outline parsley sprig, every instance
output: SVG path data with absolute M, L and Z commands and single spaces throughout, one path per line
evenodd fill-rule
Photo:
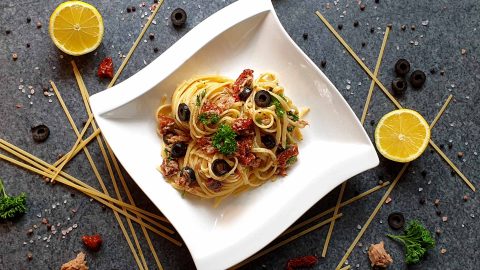
M 275 111 L 278 117 L 283 117 L 285 113 L 285 109 L 282 106 L 279 100 L 272 95 L 271 98 L 271 104 L 274 105 L 275 105 Z
M 217 124 L 219 122 L 220 118 L 220 117 L 218 114 L 214 113 L 201 113 L 198 117 L 199 121 L 205 125 Z
M 215 134 L 214 134 L 212 142 L 213 146 L 218 149 L 221 153 L 225 155 L 229 155 L 235 152 L 237 148 L 237 143 L 235 139 L 236 135 L 236 134 L 230 126 L 223 124 L 222 123 Z
M 387 234 L 388 237 L 403 244 L 405 247 L 405 262 L 408 264 L 415 264 L 419 262 L 425 255 L 428 250 L 434 248 L 435 242 L 431 234 L 420 222 L 416 220 L 409 221 L 409 223 L 403 235 L 395 235 Z
M 196 97 L 196 106 L 199 107 L 200 107 L 201 103 L 201 102 L 205 96 L 206 95 L 206 91 L 205 89 L 201 91 Z
M 4 220 L 9 219 L 16 217 L 25 213 L 27 209 L 26 206 L 26 197 L 25 193 L 21 193 L 20 195 L 16 196 L 8 196 L 5 190 L 4 185 L 2 180 L 0 180 L 0 220 Z

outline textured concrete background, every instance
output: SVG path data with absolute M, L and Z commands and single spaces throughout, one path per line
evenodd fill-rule
M 407 58 L 414 69 L 425 70 L 428 81 L 420 91 L 409 90 L 399 102 L 418 111 L 430 122 L 450 93 L 455 99 L 432 132 L 432 137 L 476 186 L 480 186 L 479 167 L 480 110 L 476 107 L 480 102 L 480 34 L 480 2 L 473 0 L 456 1 L 436 0 L 413 1 L 375 0 L 361 1 L 367 6 L 362 13 L 357 1 L 340 0 L 336 2 L 306 0 L 298 1 L 274 0 L 275 9 L 288 33 L 316 64 L 326 60 L 325 72 L 360 117 L 370 80 L 313 13 L 319 9 L 333 25 L 344 24 L 340 33 L 373 71 L 383 36 L 382 32 L 389 22 L 393 25 L 379 77 L 387 87 L 394 77 L 393 66 L 398 58 Z M 59 1 L 35 1 L 19 0 L 0 2 L 0 137 L 50 162 L 54 161 L 74 144 L 75 137 L 55 97 L 44 97 L 42 89 L 51 78 L 56 82 L 78 126 L 87 118 L 69 63 L 71 58 L 56 49 L 48 36 L 48 17 Z M 28 192 L 28 213 L 16 221 L 0 223 L 0 269 L 57 269 L 83 248 L 79 238 L 84 234 L 98 232 L 104 236 L 104 245 L 99 253 L 87 253 L 90 269 L 134 269 L 136 265 L 112 213 L 86 197 L 61 185 L 46 185 L 38 176 L 1 161 L 0 176 L 11 194 Z M 363 247 L 355 248 L 348 261 L 354 268 L 369 269 L 369 263 L 364 248 L 383 239 L 395 262 L 389 269 L 405 269 L 402 247 L 384 236 L 391 231 L 385 219 L 392 211 L 402 211 L 407 219 L 420 219 L 431 231 L 441 229 L 436 248 L 430 251 L 424 261 L 410 269 L 476 269 L 478 264 L 479 236 L 479 196 L 471 192 L 458 176 L 452 176 L 450 167 L 428 148 L 424 155 L 412 164 L 391 195 L 392 202 L 383 207 L 361 240 Z M 105 34 L 102 45 L 95 52 L 75 59 L 91 93 L 103 90 L 108 82 L 95 76 L 97 66 L 103 57 L 112 56 L 116 67 L 122 62 L 119 54 L 126 54 L 147 19 L 140 17 L 148 9 L 139 7 L 139 0 L 117 0 L 109 1 L 91 0 L 104 16 Z M 157 23 L 146 32 L 155 34 L 154 41 L 141 42 L 119 81 L 126 79 L 141 69 L 197 24 L 230 2 L 221 0 L 183 1 L 166 0 L 156 19 Z M 344 216 L 337 222 L 327 258 L 321 260 L 315 269 L 333 269 L 339 261 L 382 195 L 383 190 L 342 209 Z M 283 269 L 288 258 L 321 253 L 327 230 L 325 226 L 251 263 L 245 269 Z M 380 166 L 349 180 L 344 198 L 349 198 L 376 185 L 379 180 L 391 180 L 400 169 L 399 165 L 382 159 Z M 193 269 L 194 265 L 186 247 L 179 248 L 158 237 L 152 237 L 164 267 L 168 269 Z M 365 129 L 371 137 L 375 127 L 370 124 L 395 107 L 376 89 Z M 95 186 L 96 182 L 84 155 L 80 154 L 65 168 L 68 172 Z M 175 30 L 166 18 L 175 7 L 183 7 L 188 12 L 188 23 L 184 29 Z M 48 125 L 51 130 L 50 138 L 43 144 L 33 143 L 29 128 L 40 123 Z M 319 202 L 303 218 L 334 206 L 338 192 L 338 188 Z M 154 207 L 133 182 L 127 181 L 138 205 L 154 212 Z M 108 175 L 96 143 L 89 146 L 103 176 Z M 58 227 L 58 233 L 45 240 L 50 234 L 41 223 L 43 216 Z M 19 89 L 19 85 L 32 86 L 36 92 L 30 99 Z M 142 246 L 151 269 L 155 267 L 147 245 Z M 78 224 L 63 240 L 60 230 Z M 126 7 L 137 6 L 137 12 L 126 14 Z M 436 213 L 437 209 L 449 219 L 445 223 Z M 26 230 L 38 225 L 32 236 L 27 236 Z M 12 53 L 18 53 L 18 61 L 12 61 Z M 31 261 L 26 260 L 27 252 L 34 254 Z M 441 200 L 438 208 L 433 205 L 434 199 Z M 428 202 L 424 205 L 418 204 L 421 197 Z M 463 158 L 456 157 L 459 151 L 465 152 Z M 471 199 L 464 203 L 463 195 L 468 195 Z M 404 23 L 408 27 L 404 32 L 400 28 Z M 137 227 L 141 242 L 146 243 Z M 36 22 L 41 22 L 42 27 L 37 29 Z M 308 33 L 308 39 L 303 39 L 303 33 Z M 447 249 L 445 254 L 439 253 L 442 248 Z M 70 209 L 79 209 L 74 215 Z M 356 19 L 359 27 L 352 26 Z M 425 169 L 426 177 L 420 175 Z M 433 67 L 435 74 L 429 72 Z

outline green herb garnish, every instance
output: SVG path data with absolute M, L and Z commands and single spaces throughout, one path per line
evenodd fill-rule
M 218 149 L 221 153 L 225 155 L 229 155 L 236 151 L 237 147 L 237 143 L 235 139 L 236 135 L 236 134 L 230 126 L 223 124 L 222 123 L 215 134 L 214 134 L 212 143 L 214 147 Z
M 199 121 L 205 125 L 217 124 L 219 122 L 220 118 L 218 114 L 214 113 L 201 113 L 198 117 Z
M 296 161 L 297 163 L 297 156 L 293 156 L 289 158 L 288 158 L 286 162 L 287 165 L 291 165 L 295 163 Z
M 288 132 L 292 132 L 294 130 L 294 126 L 288 126 L 287 129 Z
M 21 193 L 20 195 L 16 196 L 8 196 L 5 191 L 4 184 L 3 186 L 3 181 L 0 180 L 0 220 L 4 220 L 16 217 L 25 213 L 27 209 L 26 206 L 26 197 L 25 193 Z
M 275 111 L 278 117 L 283 117 L 285 113 L 285 109 L 282 106 L 279 100 L 272 95 L 271 98 L 272 98 L 271 103 L 271 104 L 275 105 Z
M 199 107 L 200 107 L 202 99 L 204 98 L 206 94 L 206 90 L 205 89 L 201 91 L 196 97 L 196 106 Z
M 288 111 L 287 113 L 287 117 L 291 119 L 291 120 L 295 122 L 299 120 L 299 116 L 293 112 L 292 111 Z
M 435 244 L 435 241 L 428 230 L 417 220 L 413 220 L 409 222 L 409 223 L 403 235 L 395 235 L 387 234 L 388 237 L 403 244 L 405 247 L 405 262 L 408 264 L 415 264 L 419 262 L 425 255 L 428 250 L 434 248 Z

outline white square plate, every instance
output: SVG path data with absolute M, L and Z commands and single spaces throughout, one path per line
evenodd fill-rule
M 291 39 L 281 25 L 269 0 L 240 0 L 219 11 L 198 25 L 154 61 L 132 77 L 113 87 L 91 97 L 90 102 L 98 124 L 119 160 L 139 186 L 175 227 L 189 249 L 198 269 L 225 269 L 252 255 L 274 239 L 320 199 L 345 180 L 378 164 L 379 160 L 372 144 L 355 115 L 338 91 L 327 78 Z M 245 67 L 253 69 L 256 75 L 268 71 L 277 73 L 281 84 L 286 88 L 285 92 L 299 107 L 306 106 L 312 108 L 306 119 L 311 124 L 303 130 L 304 140 L 299 143 L 299 160 L 286 177 L 281 177 L 258 188 L 225 201 L 217 208 L 212 208 L 212 202 L 188 197 L 184 198 L 166 182 L 156 168 L 161 162 L 161 140 L 156 133 L 155 111 L 163 94 L 170 96 L 178 84 L 195 75 L 216 73 L 236 78 Z

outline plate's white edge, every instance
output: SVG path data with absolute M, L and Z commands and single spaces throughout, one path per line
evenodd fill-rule
M 240 0 L 215 13 L 197 26 L 150 64 L 139 72 L 118 85 L 92 96 L 90 100 L 93 113 L 101 126 L 101 122 L 108 121 L 101 115 L 123 105 L 152 89 L 157 83 L 171 74 L 195 53 L 211 40 L 221 33 L 238 23 L 248 18 L 265 11 L 271 11 L 283 33 L 291 43 L 323 77 L 339 97 L 346 105 L 356 121 L 359 128 L 363 128 L 351 108 L 331 82 L 303 52 L 288 35 L 281 24 L 269 0 Z M 327 193 L 310 196 L 302 209 L 288 209 L 287 213 L 289 222 L 285 222 L 276 228 L 270 228 L 266 234 L 252 236 L 251 245 L 237 255 L 231 253 L 214 256 L 221 259 L 215 263 L 215 269 L 222 269 L 233 265 L 252 255 L 270 242 L 296 220 L 302 214 Z M 370 148 L 358 158 L 355 168 L 351 174 L 340 174 L 330 179 L 331 186 L 330 190 L 332 190 L 343 181 L 361 172 L 376 166 L 379 162 L 378 157 L 367 134 L 363 131 L 366 145 Z M 211 269 L 213 263 L 207 258 L 195 258 L 195 254 L 191 254 L 198 269 Z M 188 34 L 199 41 L 192 46 L 184 44 Z M 158 77 L 155 81 L 146 77 L 153 70 L 157 70 Z M 165 71 L 159 68 L 167 62 L 171 68 Z M 183 50 L 182 54 L 174 54 L 179 48 Z M 108 141 L 109 136 L 108 132 L 105 136 Z M 211 29 L 219 29 L 212 32 Z M 361 162 L 357 162 L 360 157 Z
M 276 238 L 292 224 L 304 213 L 329 192 L 342 183 L 352 177 L 362 172 L 377 166 L 379 163 L 379 159 L 372 143 L 362 125 L 352 109 L 337 89 L 329 79 L 301 49 L 293 40 L 286 31 L 280 21 L 270 1 L 269 2 L 271 12 L 275 19 L 277 24 L 285 37 L 293 46 L 308 62 L 314 69 L 320 73 L 331 89 L 335 89 L 334 94 L 344 103 L 353 119 L 355 119 L 355 125 L 362 131 L 364 142 L 366 147 L 364 152 L 354 157 L 350 158 L 352 166 L 350 166 L 350 173 L 345 173 L 341 171 L 329 178 L 330 185 L 326 192 L 316 194 L 312 193 L 307 197 L 302 197 L 303 202 L 302 207 L 295 206 L 288 209 L 282 209 L 283 216 L 281 220 L 289 220 L 280 224 L 275 224 L 274 227 L 264 228 L 264 234 L 251 235 L 244 241 L 251 244 L 248 246 L 242 246 L 242 252 L 235 253 L 231 253 L 230 249 L 223 249 L 226 251 L 219 253 L 223 255 L 216 254 L 215 257 L 221 258 L 213 269 L 221 269 L 229 267 L 241 262 L 254 254 Z M 198 269 L 212 269 L 212 263 L 207 258 L 203 258 L 195 262 Z M 244 256 L 248 253 L 248 257 Z
M 174 72 L 195 53 L 217 36 L 238 23 L 258 14 L 273 9 L 270 0 L 240 0 L 218 11 L 197 25 L 157 58 L 144 68 L 126 80 L 110 88 L 96 94 L 90 97 L 90 101 L 92 108 L 98 116 L 102 115 L 117 108 L 142 95 L 150 90 Z M 155 81 L 150 78 L 151 74 L 156 74 Z M 194 43 L 188 43 L 188 40 L 195 40 Z M 168 65 L 168 68 L 161 68 Z

